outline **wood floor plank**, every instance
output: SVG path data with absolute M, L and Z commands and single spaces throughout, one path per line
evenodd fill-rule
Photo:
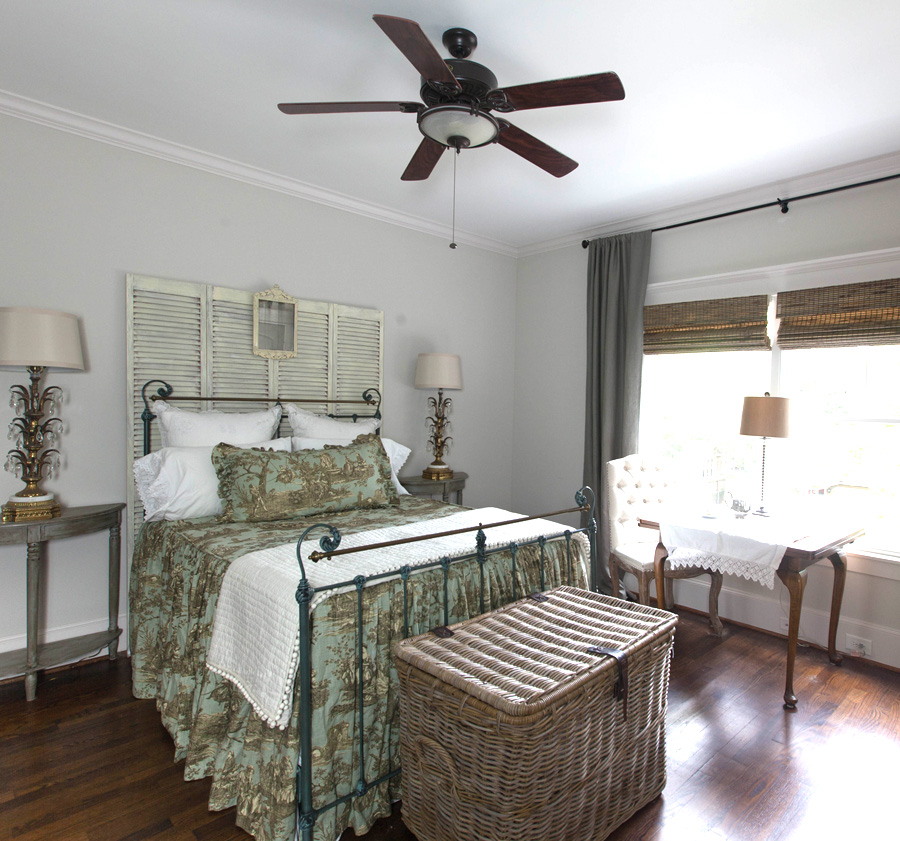
M 839 669 L 818 648 L 799 649 L 794 684 L 801 702 L 794 713 L 782 709 L 786 642 L 753 630 L 727 625 L 723 639 L 709 635 L 704 618 L 683 612 L 676 633 L 667 724 L 668 781 L 663 794 L 611 834 L 608 841 L 800 841 L 845 837 L 879 837 L 879 826 L 892 825 L 896 768 L 900 766 L 900 674 L 849 657 Z M 184 782 L 184 763 L 174 761 L 174 747 L 152 702 L 132 698 L 128 658 L 102 660 L 42 675 L 35 702 L 25 703 L 22 682 L 0 683 L 0 841 L 249 841 L 250 836 L 235 826 L 234 808 L 216 814 L 208 811 L 209 780 Z M 404 825 L 399 803 L 391 816 L 376 823 L 366 841 L 417 841 Z M 857 801 L 865 808 L 837 808 Z M 341 841 L 357 837 L 349 830 Z

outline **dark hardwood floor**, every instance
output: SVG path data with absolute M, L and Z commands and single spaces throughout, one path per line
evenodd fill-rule
M 613 841 L 792 841 L 896 837 L 897 770 L 900 766 L 900 674 L 849 658 L 841 668 L 832 666 L 822 651 L 804 648 L 798 653 L 795 686 L 801 703 L 794 714 L 782 710 L 785 641 L 728 624 L 724 640 L 707 636 L 704 619 L 684 612 L 676 632 L 668 717 L 668 781 L 664 794 L 608 837 Z M 21 681 L 0 686 L 0 840 L 121 841 L 188 839 L 200 841 L 250 841 L 234 824 L 233 810 L 211 814 L 206 809 L 207 781 L 185 782 L 153 703 L 131 698 L 128 660 L 99 661 L 41 676 L 36 702 L 26 704 Z M 416 841 L 404 827 L 398 811 L 366 835 L 368 841 Z

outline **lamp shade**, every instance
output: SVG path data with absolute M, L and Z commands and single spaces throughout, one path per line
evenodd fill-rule
M 789 436 L 789 423 L 788 418 L 789 402 L 788 398 L 774 397 L 767 395 L 765 396 L 748 396 L 744 398 L 740 430 L 740 434 L 751 436 L 764 437 L 785 438 Z
M 415 379 L 415 389 L 462 389 L 462 383 L 460 357 L 454 354 L 434 353 L 420 353 L 418 356 Z
M 65 369 L 84 370 L 83 354 L 77 316 L 71 314 L 52 310 L 22 307 L 0 307 L 0 366 L 13 367 L 49 367 Z

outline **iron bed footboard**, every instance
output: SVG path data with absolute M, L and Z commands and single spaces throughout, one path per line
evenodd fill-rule
M 489 556 L 503 552 L 509 552 L 512 578 L 512 602 L 517 599 L 517 553 L 522 546 L 536 545 L 540 547 L 540 590 L 526 595 L 535 597 L 546 588 L 545 561 L 545 544 L 560 540 L 566 541 L 566 582 L 572 584 L 572 539 L 577 534 L 586 534 L 590 548 L 590 587 L 597 590 L 596 520 L 594 514 L 594 492 L 585 485 L 575 495 L 576 507 L 529 517 L 365 546 L 340 549 L 341 536 L 338 529 L 324 522 L 307 528 L 296 543 L 300 577 L 296 592 L 299 611 L 299 649 L 298 672 L 300 708 L 299 757 L 297 767 L 296 831 L 303 841 L 312 841 L 314 827 L 319 815 L 367 792 L 397 776 L 401 770 L 398 765 L 371 781 L 366 779 L 366 740 L 364 716 L 365 681 L 363 627 L 363 590 L 370 582 L 399 576 L 402 582 L 403 600 L 403 638 L 409 635 L 409 612 L 408 583 L 411 575 L 429 569 L 442 568 L 444 625 L 449 624 L 449 574 L 452 566 L 465 561 L 477 560 L 479 570 L 480 613 L 485 613 L 485 565 Z M 359 729 L 358 762 L 358 777 L 346 793 L 318 808 L 313 807 L 312 686 L 312 624 L 309 607 L 314 595 L 347 587 L 356 588 L 356 667 L 358 679 L 355 715 Z M 350 580 L 316 588 L 309 583 L 301 554 L 301 546 L 311 533 L 323 529 L 327 532 L 319 538 L 320 551 L 311 552 L 308 560 L 313 561 L 403 543 L 411 543 L 464 532 L 476 532 L 474 552 L 465 555 L 443 558 L 413 566 L 406 565 L 394 570 L 367 576 L 359 575 Z M 577 529 L 565 529 L 555 533 L 487 549 L 486 529 L 574 512 L 587 513 L 587 525 Z

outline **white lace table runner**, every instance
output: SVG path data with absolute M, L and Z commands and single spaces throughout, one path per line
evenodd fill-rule
M 671 566 L 675 568 L 699 565 L 727 574 L 738 575 L 773 589 L 776 571 L 784 555 L 788 542 L 788 531 L 782 523 L 749 518 L 745 520 L 690 518 L 677 523 L 660 522 L 660 539 L 669 552 L 668 558 Z
M 219 595 L 206 667 L 235 683 L 267 724 L 284 729 L 290 720 L 292 692 L 299 654 L 299 613 L 295 595 L 299 574 L 295 542 L 250 553 L 234 561 L 226 572 Z M 318 540 L 324 532 L 318 529 L 305 541 L 301 551 L 308 580 L 314 590 L 354 579 L 356 575 L 370 576 L 447 557 L 455 557 L 475 551 L 475 532 L 340 556 L 315 563 L 308 560 L 309 553 L 320 548 Z M 521 515 L 494 507 L 461 512 L 441 518 L 343 536 L 339 548 L 348 548 L 515 519 Z M 485 530 L 488 549 L 565 531 L 565 527 L 548 520 L 540 519 Z M 574 535 L 573 556 L 587 574 L 590 553 L 588 539 L 581 533 Z M 351 586 L 313 594 L 309 611 L 333 594 L 355 589 Z

